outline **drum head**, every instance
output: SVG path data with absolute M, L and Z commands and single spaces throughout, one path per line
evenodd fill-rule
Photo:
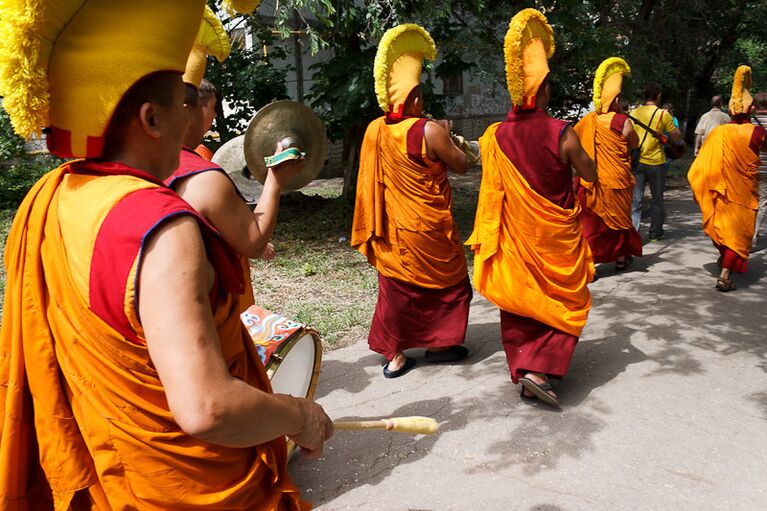
M 267 366 L 273 390 L 276 393 L 288 394 L 293 396 L 312 399 L 316 384 L 316 369 L 318 365 L 318 358 L 321 354 L 320 348 L 313 333 L 305 331 L 294 343 L 290 342 L 279 348 Z

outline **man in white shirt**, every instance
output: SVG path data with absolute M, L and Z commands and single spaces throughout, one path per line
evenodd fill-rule
M 719 94 L 712 97 L 710 110 L 701 116 L 695 130 L 695 147 L 694 154 L 697 155 L 706 137 L 716 126 L 730 122 L 730 116 L 721 110 L 722 98 Z

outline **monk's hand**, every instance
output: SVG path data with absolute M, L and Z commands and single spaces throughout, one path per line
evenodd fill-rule
M 293 435 L 288 435 L 301 449 L 302 454 L 310 458 L 317 458 L 321 456 L 324 442 L 333 436 L 333 424 L 331 420 L 325 413 L 323 408 L 318 404 L 306 399 L 298 398 L 300 404 L 303 420 L 303 424 L 299 432 Z
M 266 260 L 273 260 L 276 255 L 276 251 L 273 244 L 270 241 L 266 246 L 261 256 L 261 259 Z
M 302 170 L 305 164 L 305 159 L 303 158 L 285 161 L 274 167 L 267 167 L 267 178 L 272 177 L 276 184 L 282 189 L 288 184 L 290 180 Z M 271 156 L 275 156 L 288 148 L 283 147 L 282 142 L 278 142 L 276 146 L 275 153 Z

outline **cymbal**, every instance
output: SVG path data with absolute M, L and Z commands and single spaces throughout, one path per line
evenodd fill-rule
M 298 190 L 313 180 L 320 172 L 327 158 L 328 141 L 324 125 L 318 116 L 306 105 L 292 101 L 278 101 L 265 106 L 257 112 L 251 121 L 244 136 L 243 148 L 247 167 L 252 175 L 263 185 L 267 171 L 263 158 L 274 154 L 278 142 L 283 142 L 283 146 L 290 145 L 305 153 L 304 166 L 285 186 L 286 191 Z M 274 170 L 279 173 L 279 166 Z
M 249 175 L 243 148 L 245 136 L 241 135 L 227 141 L 221 146 L 212 157 L 212 161 L 224 169 L 232 180 L 240 193 L 242 194 L 248 204 L 252 206 L 259 200 L 264 186 Z

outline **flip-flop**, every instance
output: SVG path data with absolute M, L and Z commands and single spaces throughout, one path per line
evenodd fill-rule
M 562 408 L 560 402 L 554 397 L 547 392 L 553 390 L 551 386 L 548 382 L 542 384 L 538 384 L 529 378 L 524 377 L 519 379 L 519 382 L 523 385 L 523 390 L 526 389 L 533 393 L 538 399 L 545 403 L 558 408 Z
M 425 355 L 425 360 L 430 363 L 447 363 L 460 361 L 468 356 L 468 349 L 460 345 L 454 345 L 445 350 L 437 351 L 432 351 L 426 350 Z
M 395 371 L 390 371 L 388 368 L 389 362 L 383 368 L 383 374 L 385 378 L 393 379 L 402 376 L 416 365 L 416 360 L 410 357 L 406 357 L 406 361 L 401 368 Z

